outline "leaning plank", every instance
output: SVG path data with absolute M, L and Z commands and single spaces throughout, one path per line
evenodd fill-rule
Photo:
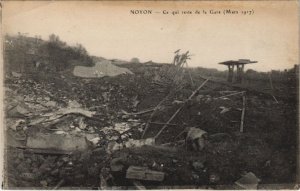
M 136 180 L 132 180 L 133 185 L 139 190 L 146 190 L 146 187 L 142 185 L 142 183 L 140 181 Z
M 272 81 L 271 73 L 269 73 L 269 77 L 271 90 L 272 91 L 271 95 L 275 101 L 277 104 L 278 102 L 278 101 L 274 95 L 274 89 Z
M 171 97 L 171 92 L 163 99 L 162 99 L 154 109 L 154 110 L 149 118 L 147 122 L 144 130 L 142 134 L 141 138 L 144 138 L 144 136 L 148 129 L 151 121 L 153 117 L 160 107 L 169 97 L 170 95 Z
M 177 110 L 172 116 L 161 129 L 154 138 L 157 138 L 168 125 L 177 115 L 183 108 L 185 105 L 184 103 L 182 106 L 177 109 Z M 185 100 L 185 103 L 189 100 L 193 98 L 200 89 L 205 85 L 208 80 L 207 78 L 195 91 L 191 94 L 187 100 Z
M 141 138 L 144 138 L 144 136 L 148 129 L 150 125 L 152 119 L 156 113 L 161 107 L 162 104 L 166 101 L 167 101 L 168 98 L 175 93 L 181 90 L 184 87 L 181 87 L 175 90 L 173 91 L 175 92 L 170 91 L 168 95 L 158 103 L 158 104 L 154 109 L 154 110 L 149 118 L 147 122 L 144 130 L 142 134 Z
M 245 93 L 245 91 L 241 91 L 241 92 L 234 93 L 226 95 L 220 97 L 214 98 L 217 99 L 223 98 L 231 96 Z
M 38 119 L 31 121 L 30 125 L 35 125 L 41 123 L 46 123 L 51 122 L 51 124 L 54 124 L 61 120 L 59 119 L 65 116 L 66 115 L 73 114 L 77 114 L 90 118 L 92 118 L 94 114 L 95 115 L 96 112 L 89 111 L 81 108 L 63 108 L 55 112 L 51 113 L 49 113 L 42 115 L 41 119 Z
M 272 77 L 270 72 L 269 74 L 270 86 L 272 90 L 274 89 L 272 81 Z
M 243 97 L 243 105 L 241 117 L 240 132 L 242 133 L 244 129 L 244 121 L 245 109 L 245 105 L 246 99 L 244 94 Z
M 92 117 L 96 112 L 89 111 L 81 108 L 63 108 L 59 110 L 54 114 L 61 116 L 59 115 L 63 116 L 69 114 L 78 114 L 88 117 Z
M 272 95 L 272 96 L 276 103 L 278 103 L 278 101 L 274 95 Z
M 56 190 L 60 188 L 65 182 L 64 178 L 63 180 L 62 178 L 53 189 L 54 190 Z
M 146 167 L 132 166 L 130 166 L 127 171 L 126 174 L 126 178 L 129 179 L 143 180 L 154 181 L 163 181 L 164 177 L 164 173 L 163 172 L 155 171 L 151 170 Z

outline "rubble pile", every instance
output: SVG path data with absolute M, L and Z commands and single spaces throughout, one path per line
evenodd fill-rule
M 276 104 L 272 99 L 200 78 L 193 78 L 195 83 L 191 86 L 188 74 L 184 76 L 184 83 L 161 86 L 156 82 L 164 82 L 158 68 L 145 68 L 141 69 L 128 67 L 135 75 L 120 75 L 113 77 L 108 77 L 85 79 L 75 77 L 69 74 L 17 75 L 5 78 L 6 148 L 6 173 L 6 184 L 10 188 L 29 188 L 36 187 L 47 189 L 52 188 L 56 189 L 77 187 L 91 189 L 206 188 L 214 188 L 221 189 L 238 187 L 255 189 L 262 184 L 268 184 L 276 182 L 291 183 L 296 163 L 293 155 L 287 153 L 293 153 L 293 129 L 295 120 L 292 115 L 294 106 L 280 99 Z M 291 137 L 285 142 L 286 137 Z

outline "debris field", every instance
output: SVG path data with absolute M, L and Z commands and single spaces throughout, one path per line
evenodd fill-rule
M 123 64 L 129 72 L 114 76 L 82 78 L 66 72 L 48 74 L 43 72 L 23 75 L 17 73 L 5 77 L 5 130 L 6 140 L 5 150 L 6 158 L 5 184 L 10 188 L 68 189 L 72 188 L 89 189 L 170 189 L 181 188 L 224 189 L 272 189 L 274 185 L 285 185 L 285 188 L 294 188 L 296 176 L 296 160 L 297 98 L 288 90 L 281 93 L 275 101 L 270 94 L 218 82 L 194 73 L 190 74 L 183 72 L 182 76 L 174 80 L 170 74 L 176 69 L 169 65 Z M 284 88 L 289 88 L 291 84 L 285 84 Z

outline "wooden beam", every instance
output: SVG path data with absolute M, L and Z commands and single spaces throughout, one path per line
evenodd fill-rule
M 177 115 L 183 108 L 185 105 L 184 103 L 182 106 L 177 109 L 177 110 L 166 123 L 157 134 L 154 138 L 156 139 L 168 125 Z M 194 92 L 190 95 L 188 99 L 185 100 L 185 103 L 189 100 L 194 97 L 197 92 L 205 85 L 208 80 L 207 78 Z
M 234 93 L 222 96 L 215 98 L 216 99 L 224 98 L 227 97 L 231 96 L 245 93 L 245 91 L 241 91 L 241 92 Z
M 146 124 L 146 126 L 142 134 L 141 138 L 143 139 L 145 134 L 147 131 L 149 127 L 151 121 L 153 117 L 160 107 L 169 97 L 170 95 L 171 97 L 171 91 L 165 98 L 160 101 L 154 109 L 154 110 L 148 120 Z
M 163 181 L 165 173 L 159 171 L 155 171 L 148 169 L 148 167 L 130 166 L 126 172 L 126 178 L 129 179 L 141 180 L 158 181 Z

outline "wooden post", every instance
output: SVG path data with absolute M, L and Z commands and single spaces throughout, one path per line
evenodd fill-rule
M 228 75 L 227 73 L 228 77 L 227 75 L 227 81 L 230 82 L 231 82 L 231 68 L 229 64 L 228 66 Z
M 244 93 L 243 95 L 243 105 L 241 117 L 240 132 L 243 133 L 244 129 L 244 123 L 245 109 L 246 99 Z
M 241 64 L 237 64 L 237 72 L 236 81 L 237 83 L 241 83 L 242 81 L 243 76 L 243 72 L 244 64 L 239 65 Z
M 237 83 L 238 81 L 239 83 L 240 70 L 239 72 L 240 68 L 239 65 L 235 65 L 237 66 L 235 79 Z
M 272 96 L 276 103 L 278 103 L 278 101 L 274 95 L 274 89 L 272 81 L 271 71 L 269 74 L 269 77 L 270 83 L 272 94 Z
M 228 65 L 228 80 L 227 78 L 228 82 L 232 82 L 233 78 L 234 65 Z
M 241 79 L 243 83 L 244 77 L 244 65 L 246 64 L 242 64 L 241 73 Z

